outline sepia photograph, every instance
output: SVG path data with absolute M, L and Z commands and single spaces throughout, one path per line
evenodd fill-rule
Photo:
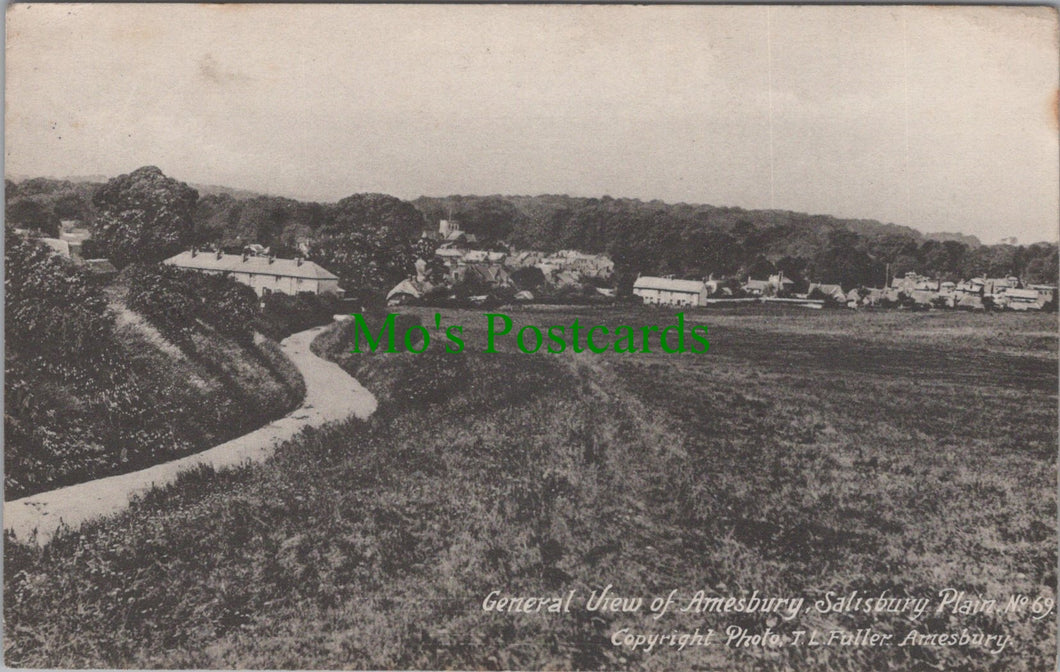
M 6 6 L 4 88 L 3 664 L 23 669 L 1054 671 L 1057 667 L 1060 208 L 1060 13 L 1052 6 L 585 4 L 99 4 L 14 2 Z

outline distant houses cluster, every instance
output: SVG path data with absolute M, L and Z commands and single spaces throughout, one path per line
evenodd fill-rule
M 78 220 L 61 220 L 58 237 L 35 237 L 35 239 L 47 246 L 57 255 L 67 258 L 87 272 L 90 278 L 106 279 L 116 275 L 117 270 L 107 258 L 87 258 L 83 253 L 84 242 L 91 238 L 91 231 Z M 23 229 L 14 229 L 15 233 L 27 238 L 31 232 Z
M 1056 304 L 1057 286 L 1033 284 L 1024 285 L 1017 277 L 995 278 L 980 277 L 958 282 L 940 281 L 911 272 L 896 278 L 887 286 L 880 288 L 857 287 L 846 290 L 838 284 L 810 283 L 803 294 L 792 291 L 795 283 L 781 274 L 772 275 L 766 280 L 748 279 L 734 288 L 731 283 L 723 284 L 711 278 L 704 280 L 679 279 L 671 277 L 639 276 L 634 283 L 633 293 L 646 304 L 677 306 L 701 306 L 735 300 L 791 301 L 814 307 L 833 305 L 854 308 L 865 306 L 891 307 L 902 306 L 918 309 L 945 308 L 984 310 L 991 308 L 1025 311 L 1037 311 Z
M 588 281 L 596 281 L 601 284 L 610 282 L 614 269 L 613 261 L 605 255 L 584 253 L 573 250 L 565 250 L 549 253 L 533 250 L 501 249 L 482 249 L 476 236 L 464 231 L 457 220 L 442 219 L 437 231 L 424 232 L 422 237 L 439 242 L 434 256 L 444 269 L 441 278 L 429 278 L 426 260 L 418 260 L 416 277 L 404 280 L 390 290 L 387 296 L 388 305 L 397 305 L 418 301 L 431 294 L 447 294 L 458 285 L 470 285 L 489 291 L 501 291 L 517 301 L 532 301 L 536 299 L 533 289 L 518 281 L 519 273 L 528 269 L 540 270 L 541 290 L 552 292 L 583 289 Z M 602 287 L 593 291 L 604 296 L 614 296 L 613 290 Z
M 908 272 L 905 276 L 893 278 L 890 287 L 883 290 L 870 290 L 864 298 L 866 306 L 881 302 L 892 302 L 902 300 L 922 307 L 955 308 L 981 310 L 991 307 L 1020 311 L 1044 309 L 1056 300 L 1057 287 L 1052 285 L 1034 284 L 1023 284 L 1019 278 L 1012 276 L 1001 278 L 978 277 L 958 282 L 950 282 L 933 279 Z
M 796 283 L 781 272 L 764 279 L 687 279 L 640 275 L 635 280 L 631 293 L 646 305 L 692 307 L 731 302 L 766 301 L 793 302 L 810 307 L 839 306 L 858 308 L 866 306 L 978 310 L 1001 309 L 1020 311 L 1037 311 L 1056 306 L 1057 286 L 1022 283 L 1018 277 L 976 277 L 954 283 L 909 272 L 882 287 L 843 287 L 837 284 L 810 282 L 803 293 L 795 291 Z M 547 295 L 601 299 L 613 298 L 614 263 L 607 255 L 565 250 L 550 253 L 534 250 L 516 250 L 501 244 L 485 250 L 474 234 L 466 233 L 455 219 L 442 219 L 436 231 L 425 232 L 422 237 L 438 243 L 432 260 L 417 259 L 415 275 L 400 282 L 386 294 L 388 305 L 418 302 L 428 297 L 451 296 L 457 286 L 471 287 L 519 302 L 537 301 L 536 292 Z M 274 293 L 293 295 L 304 293 L 343 296 L 338 276 L 302 256 L 291 259 L 276 258 L 260 245 L 248 245 L 241 254 L 192 249 L 165 259 L 167 265 L 209 274 L 225 274 L 250 287 L 261 297 Z M 62 220 L 58 238 L 36 237 L 39 241 L 98 277 L 110 277 L 117 272 L 107 259 L 85 258 L 82 252 L 92 233 L 77 220 Z

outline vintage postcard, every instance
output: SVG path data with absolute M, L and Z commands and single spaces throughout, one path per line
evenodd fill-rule
M 4 203 L 3 655 L 13 668 L 619 670 L 1056 670 L 1057 665 L 1058 247 L 1058 10 L 1023 6 L 12 4 L 6 8 Z

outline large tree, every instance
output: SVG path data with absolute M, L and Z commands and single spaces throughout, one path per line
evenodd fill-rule
M 309 256 L 328 270 L 339 276 L 341 286 L 353 295 L 389 289 L 398 282 L 414 273 L 415 255 L 410 242 L 385 228 L 374 230 L 337 233 L 319 238 L 312 243 L 309 250 Z
M 421 234 L 425 223 L 422 215 L 410 204 L 394 197 L 380 194 L 358 194 L 343 199 L 329 209 L 326 223 L 318 232 L 310 248 L 310 256 L 324 267 L 338 275 L 342 286 L 351 293 L 385 290 L 413 273 L 415 256 L 412 244 Z
M 857 246 L 861 239 L 858 234 L 844 228 L 835 228 L 828 236 L 826 246 L 813 258 L 811 274 L 814 279 L 821 282 L 839 284 L 845 289 L 862 286 L 870 286 L 882 279 L 883 273 L 879 263 Z
M 156 167 L 148 166 L 110 180 L 96 192 L 93 202 L 98 210 L 94 227 L 102 247 L 114 264 L 121 267 L 133 262 L 156 262 L 176 253 L 192 243 L 195 235 L 193 216 L 199 192 L 183 183 L 167 177 Z
M 47 197 L 35 195 L 21 197 L 9 197 L 5 205 L 5 218 L 7 223 L 18 227 L 40 231 L 48 236 L 54 237 L 58 235 L 60 220 L 54 209 L 53 205 L 49 203 Z
M 340 235 L 353 232 L 372 233 L 385 229 L 385 235 L 412 241 L 420 236 L 425 226 L 423 215 L 411 204 L 395 197 L 383 194 L 355 194 L 341 200 L 331 207 L 327 217 L 327 222 L 321 231 L 322 235 Z

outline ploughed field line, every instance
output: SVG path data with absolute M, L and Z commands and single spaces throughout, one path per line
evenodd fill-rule
M 1056 395 L 1058 383 L 1057 361 L 1055 356 L 1017 355 L 979 349 L 969 345 L 959 345 L 951 349 L 919 343 L 902 344 L 898 341 L 884 344 L 879 337 L 868 339 L 851 336 L 834 336 L 815 334 L 784 334 L 740 327 L 726 326 L 711 329 L 711 349 L 708 357 L 718 357 L 742 361 L 758 362 L 773 367 L 840 373 L 844 372 L 908 378 L 921 377 L 937 382 L 970 385 L 1000 386 Z

